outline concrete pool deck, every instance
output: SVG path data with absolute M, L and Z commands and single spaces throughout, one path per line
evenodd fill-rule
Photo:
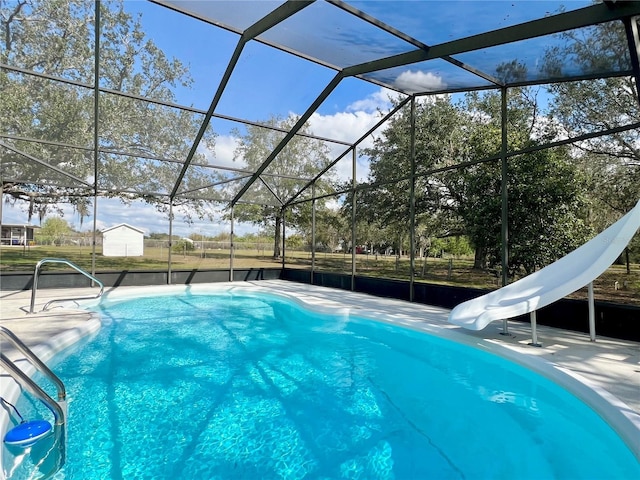
M 481 331 L 470 331 L 448 323 L 447 318 L 449 310 L 431 306 L 346 291 L 279 280 L 264 281 L 211 284 L 250 288 L 287 294 L 312 305 L 323 307 L 348 307 L 352 313 L 358 314 L 358 308 L 371 314 L 377 312 L 391 317 L 393 321 L 416 329 L 442 328 L 465 335 L 470 342 L 482 340 L 501 345 L 520 353 L 541 358 L 565 370 L 572 372 L 585 379 L 592 385 L 604 390 L 623 402 L 634 414 L 640 414 L 640 343 L 597 336 L 596 342 L 591 342 L 587 333 L 576 332 L 538 325 L 538 341 L 543 346 L 535 347 L 528 345 L 531 341 L 531 329 L 529 324 L 509 322 L 508 335 L 502 335 L 502 322 L 494 322 Z M 78 288 L 74 289 L 43 289 L 38 291 L 35 307 L 36 314 L 28 314 L 31 291 L 0 291 L 0 324 L 9 329 L 31 348 L 50 344 L 54 337 L 68 331 L 84 332 L 88 323 L 95 322 L 95 317 L 83 311 L 55 306 L 47 312 L 41 312 L 43 305 L 53 299 L 96 295 L 97 289 Z M 3 340 L 0 347 L 11 359 L 21 356 Z M 137 290 L 142 287 L 119 287 L 105 290 L 105 295 Z M 152 291 L 156 292 L 164 286 L 154 286 Z M 171 289 L 185 286 L 165 286 Z

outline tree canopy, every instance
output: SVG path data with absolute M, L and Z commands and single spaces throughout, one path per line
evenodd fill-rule
M 234 209 L 234 218 L 259 225 L 263 230 L 274 235 L 274 258 L 280 257 L 281 235 L 281 223 L 283 219 L 283 205 L 312 180 L 330 161 L 328 148 L 322 141 L 305 135 L 311 133 L 304 127 L 274 159 L 268 168 L 244 195 L 241 203 L 237 204 Z M 244 133 L 236 129 L 233 133 L 238 140 L 233 159 L 252 170 L 257 170 L 281 141 L 287 131 L 291 130 L 298 119 L 294 116 L 282 118 L 275 116 L 264 122 L 265 127 L 254 125 L 247 125 Z M 287 209 L 287 221 L 289 227 L 295 229 L 310 224 L 311 203 L 300 203 Z M 315 191 L 316 197 L 331 190 L 332 180 L 331 174 L 325 174 L 322 179 L 315 182 Z M 324 202 L 318 202 L 317 208 L 322 208 Z
M 144 33 L 140 20 L 125 12 L 122 2 L 99 2 L 101 32 L 100 41 L 98 125 L 94 125 L 94 100 L 95 2 L 84 0 L 18 0 L 2 3 L 1 61 L 16 69 L 0 71 L 2 143 L 2 189 L 12 203 L 26 201 L 29 217 L 37 212 L 41 219 L 48 210 L 63 202 L 73 205 L 82 217 L 87 214 L 95 188 L 103 195 L 117 197 L 124 201 L 140 198 L 163 209 L 202 121 L 203 115 L 140 99 L 144 97 L 161 102 L 175 101 L 174 88 L 178 85 L 187 89 L 191 82 L 188 68 L 178 60 L 167 57 Z M 184 179 L 185 189 L 197 187 L 210 180 L 190 169 Z M 190 200 L 189 209 L 197 214 L 204 212 L 202 201 Z M 214 146 L 216 134 L 207 130 L 201 145 Z M 96 163 L 91 151 L 93 144 L 97 127 L 99 154 Z M 193 161 L 207 163 L 203 153 L 198 153 Z M 19 69 L 36 72 L 40 76 L 24 73 Z
M 576 147 L 580 151 L 575 157 L 590 181 L 591 207 L 597 224 L 602 227 L 632 208 L 640 197 L 640 149 L 638 145 L 638 127 L 606 135 L 586 139 L 577 143 Z M 612 128 L 640 123 L 640 106 L 636 82 L 631 76 L 554 84 L 549 87 L 553 94 L 551 108 L 551 120 L 561 127 L 566 135 L 573 136 L 602 132 Z M 573 31 L 562 35 L 572 41 L 565 42 L 566 48 L 552 50 L 548 54 L 545 64 L 548 69 L 559 68 L 559 59 L 570 55 L 578 64 L 588 68 L 597 68 L 603 71 L 614 68 L 627 69 L 631 64 L 626 46 L 625 30 L 620 24 L 603 24 L 592 27 L 592 35 L 578 37 Z
M 415 219 L 418 238 L 433 239 L 465 234 L 476 249 L 476 267 L 501 267 L 501 160 L 484 161 L 498 156 L 501 146 L 501 100 L 499 92 L 468 93 L 457 105 L 446 96 L 417 103 L 415 111 L 416 138 L 415 143 Z M 588 231 L 584 223 L 585 210 L 582 204 L 584 184 L 566 148 L 555 148 L 509 157 L 507 170 L 508 180 L 510 273 L 530 273 L 569 252 L 583 242 Z M 357 212 L 389 234 L 397 238 L 407 237 L 410 223 L 409 179 L 411 171 L 410 110 L 406 108 L 391 120 L 383 134 L 366 153 L 371 157 L 371 172 L 369 180 L 357 194 Z M 541 144 L 535 128 L 537 106 L 534 94 L 524 88 L 510 91 L 507 108 L 507 142 L 510 152 Z M 445 168 L 463 163 L 468 166 L 456 169 Z M 393 178 L 402 180 L 394 183 L 387 183 Z
M 42 224 L 41 228 L 37 231 L 36 236 L 40 242 L 50 242 L 60 244 L 63 237 L 70 234 L 74 231 L 71 225 L 69 225 L 67 221 L 60 217 L 48 217 Z

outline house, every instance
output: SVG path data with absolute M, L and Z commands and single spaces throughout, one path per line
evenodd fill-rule
M 143 256 L 144 252 L 144 234 L 143 230 L 131 226 L 123 223 L 106 229 L 102 231 L 103 243 L 103 256 L 114 257 L 122 257 Z
M 30 225 L 6 224 L 2 224 L 0 234 L 0 245 L 18 245 L 25 246 L 32 245 L 34 241 L 34 230 L 41 227 Z

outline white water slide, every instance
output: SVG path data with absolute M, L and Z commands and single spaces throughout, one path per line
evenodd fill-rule
M 507 319 L 533 312 L 574 292 L 589 284 L 609 268 L 628 244 L 640 226 L 640 199 L 635 207 L 615 223 L 591 240 L 555 262 L 511 284 L 477 298 L 461 303 L 450 312 L 449 322 L 471 330 L 483 330 L 491 321 Z

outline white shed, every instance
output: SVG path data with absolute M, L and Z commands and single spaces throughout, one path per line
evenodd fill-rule
M 114 257 L 120 257 L 143 256 L 144 246 L 143 248 L 144 235 L 144 231 L 126 224 L 120 224 L 106 229 L 102 231 L 103 241 L 103 256 Z

